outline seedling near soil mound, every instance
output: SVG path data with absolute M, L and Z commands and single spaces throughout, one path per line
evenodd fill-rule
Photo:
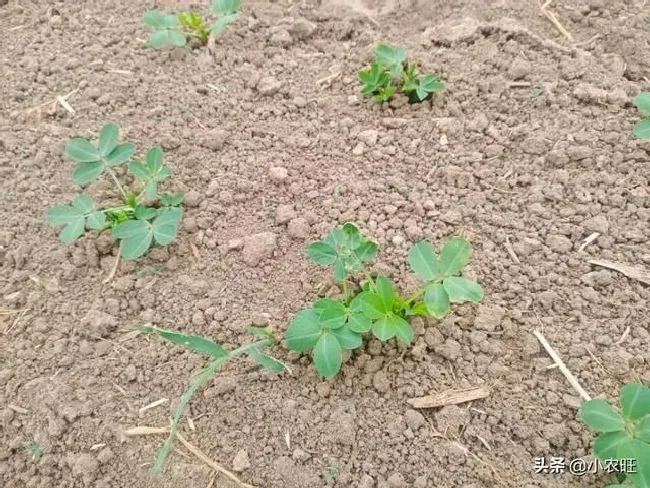
M 645 118 L 636 122 L 633 132 L 636 137 L 645 140 L 650 140 L 650 92 L 640 92 L 634 99 L 634 104 L 640 111 Z
M 285 338 L 289 348 L 298 352 L 312 351 L 314 365 L 321 376 L 331 378 L 339 372 L 343 359 L 343 351 L 361 348 L 363 336 L 370 333 L 382 342 L 394 338 L 409 345 L 414 337 L 414 331 L 408 319 L 413 316 L 430 316 L 440 319 L 450 313 L 450 303 L 480 302 L 484 294 L 482 288 L 475 282 L 459 275 L 471 257 L 471 245 L 466 239 L 456 237 L 449 239 L 444 245 L 439 256 L 431 243 L 424 240 L 412 247 L 408 255 L 408 261 L 411 268 L 426 284 L 409 298 L 401 297 L 391 280 L 384 276 L 372 277 L 365 265 L 374 260 L 378 251 L 378 245 L 363 236 L 354 224 L 348 223 L 335 229 L 323 240 L 311 243 L 308 248 L 308 255 L 317 264 L 333 267 L 334 277 L 341 285 L 343 297 L 339 299 L 331 298 L 320 299 L 312 307 L 298 312 L 288 328 Z M 359 286 L 359 277 L 366 280 Z
M 634 383 L 626 385 L 621 389 L 620 396 L 621 414 L 604 400 L 596 399 L 585 402 L 580 411 L 580 417 L 588 426 L 600 433 L 593 445 L 594 454 L 601 462 L 618 464 L 619 472 L 619 483 L 625 480 L 625 484 L 608 485 L 612 487 L 634 486 L 638 488 L 650 488 L 650 388 Z M 635 460 L 631 467 L 628 460 Z
M 375 102 L 380 103 L 390 101 L 399 87 L 412 103 L 422 102 L 430 98 L 434 93 L 444 91 L 445 86 L 434 73 L 419 75 L 417 64 L 407 61 L 407 50 L 401 46 L 393 46 L 386 44 L 380 44 L 375 48 L 376 58 L 368 70 L 362 70 L 358 72 L 358 78 L 364 86 L 361 93 L 372 97 Z
M 169 47 L 182 47 L 186 45 L 189 37 L 195 39 L 202 45 L 206 44 L 210 35 L 216 37 L 225 31 L 226 27 L 238 19 L 241 4 L 241 0 L 212 0 L 211 5 L 216 20 L 208 27 L 207 22 L 195 11 L 182 12 L 176 15 L 164 13 L 156 10 L 147 11 L 143 16 L 143 23 L 152 30 L 149 41 L 150 46 L 158 49 Z
M 144 161 L 131 161 L 137 147 L 131 142 L 118 143 L 119 129 L 115 123 L 108 123 L 101 129 L 97 146 L 83 138 L 70 139 L 65 148 L 65 156 L 78 163 L 73 173 L 73 181 L 80 186 L 85 186 L 106 174 L 111 178 L 122 201 L 121 205 L 99 208 L 88 195 L 82 194 L 76 197 L 71 205 L 61 205 L 50 208 L 45 219 L 50 226 L 64 226 L 58 237 L 65 243 L 74 242 L 88 230 L 95 230 L 101 233 L 110 229 L 114 238 L 120 240 L 121 256 L 125 259 L 137 259 L 146 253 L 154 242 L 162 246 L 168 246 L 175 238 L 183 214 L 182 207 L 183 195 L 179 193 L 172 195 L 166 193 L 160 194 L 158 184 L 171 177 L 171 171 L 164 164 L 164 154 L 161 148 L 155 147 L 148 151 Z M 118 178 L 114 168 L 128 163 L 129 171 L 140 188 L 138 192 L 127 191 Z
M 190 385 L 181 397 L 177 407 L 174 411 L 169 435 L 163 446 L 158 453 L 153 469 L 154 474 L 160 473 L 171 450 L 181 417 L 191 399 L 202 386 L 209 382 L 222 367 L 231 360 L 241 355 L 246 355 L 250 359 L 271 372 L 278 373 L 289 371 L 288 367 L 282 362 L 266 354 L 263 350 L 276 344 L 275 337 L 268 328 L 250 328 L 249 332 L 260 340 L 240 347 L 230 351 L 209 339 L 193 335 L 188 335 L 147 325 L 137 329 L 145 334 L 156 334 L 174 344 L 183 346 L 192 351 L 200 353 L 210 358 L 210 362 L 198 373 L 191 380 Z

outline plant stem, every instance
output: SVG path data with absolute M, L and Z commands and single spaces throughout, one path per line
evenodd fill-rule
M 127 194 L 117 178 L 116 174 L 115 173 L 110 167 L 106 166 L 107 171 L 113 180 L 121 194 L 125 202 L 129 201 L 128 200 Z
M 105 213 L 110 212 L 116 212 L 128 210 L 132 210 L 133 209 L 129 206 L 122 206 L 118 207 L 113 207 L 100 210 Z
M 160 473 L 172 448 L 181 417 L 192 398 L 201 387 L 211 380 L 221 367 L 229 361 L 236 357 L 246 353 L 252 349 L 261 349 L 273 345 L 274 341 L 269 338 L 241 346 L 229 352 L 226 355 L 215 358 L 200 372 L 192 378 L 190 385 L 181 397 L 172 417 L 172 423 L 170 427 L 169 434 L 164 444 L 158 454 L 152 470 L 155 475 Z
M 426 288 L 427 287 L 423 287 L 416 292 L 410 297 L 408 298 L 406 302 L 410 304 L 412 302 L 416 300 L 425 292 Z
M 343 289 L 344 297 L 346 301 L 348 300 L 350 291 L 349 288 L 347 279 L 346 278 L 343 282 Z

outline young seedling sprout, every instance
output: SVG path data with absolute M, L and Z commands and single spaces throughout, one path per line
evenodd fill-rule
M 172 448 L 180 420 L 191 399 L 202 386 L 209 382 L 224 365 L 239 356 L 244 355 L 262 367 L 274 373 L 280 373 L 291 370 L 283 363 L 267 354 L 263 351 L 276 344 L 276 340 L 270 329 L 252 327 L 248 330 L 258 340 L 229 351 L 222 346 L 209 339 L 194 335 L 190 335 L 146 325 L 137 330 L 146 334 L 156 334 L 173 344 L 179 345 L 208 357 L 209 361 L 207 365 L 191 378 L 189 387 L 182 395 L 178 404 L 174 411 L 168 437 L 158 453 L 152 471 L 156 474 L 160 473 Z
M 450 303 L 481 302 L 484 292 L 476 282 L 459 275 L 471 257 L 472 248 L 467 240 L 457 237 L 449 239 L 444 245 L 439 256 L 432 244 L 422 240 L 409 251 L 408 260 L 410 267 L 425 284 L 411 296 L 407 298 L 400 295 L 393 282 L 386 276 L 371 277 L 366 265 L 375 259 L 378 251 L 377 244 L 363 236 L 356 225 L 349 223 L 336 228 L 323 240 L 311 243 L 308 248 L 308 255 L 317 264 L 333 267 L 334 278 L 341 286 L 342 298 L 321 298 L 312 307 L 302 310 L 295 315 L 286 333 L 285 339 L 288 347 L 297 352 L 311 352 L 316 370 L 322 377 L 331 378 L 338 373 L 342 364 L 344 350 L 353 350 L 362 347 L 363 336 L 369 333 L 381 341 L 387 341 L 393 338 L 410 345 L 414 337 L 414 331 L 408 320 L 414 316 L 430 316 L 440 319 L 450 313 Z M 359 279 L 365 280 L 358 286 Z
M 159 184 L 171 177 L 171 171 L 164 164 L 164 153 L 160 147 L 154 147 L 147 152 L 143 161 L 131 160 L 137 149 L 132 142 L 118 143 L 119 129 L 115 123 L 109 122 L 101 129 L 97 145 L 84 138 L 72 138 L 65 146 L 65 156 L 78 163 L 71 178 L 81 188 L 107 174 L 114 184 L 119 204 L 98 207 L 89 195 L 79 194 L 70 205 L 57 205 L 47 212 L 46 221 L 50 226 L 63 226 L 59 236 L 64 243 L 72 243 L 89 230 L 100 232 L 111 231 L 113 238 L 120 240 L 120 256 L 128 260 L 137 259 L 145 254 L 154 242 L 161 246 L 168 246 L 175 238 L 183 213 L 181 206 L 183 199 L 182 193 L 171 194 L 159 192 Z M 134 190 L 123 185 L 115 169 L 128 163 L 129 172 L 135 181 Z
M 603 463 L 607 463 L 615 467 L 617 479 L 617 484 L 608 486 L 613 487 L 634 486 L 638 488 L 650 488 L 650 388 L 637 383 L 632 383 L 624 386 L 620 392 L 620 411 L 616 409 L 603 400 L 595 399 L 585 402 L 580 410 L 580 416 L 584 423 L 599 433 L 593 445 L 594 454 Z
M 633 131 L 634 134 L 637 138 L 645 140 L 650 140 L 650 92 L 640 92 L 634 99 L 634 103 L 641 113 L 644 118 L 636 122 Z
M 407 61 L 407 50 L 401 46 L 393 46 L 386 44 L 380 44 L 375 48 L 376 58 L 368 70 L 362 70 L 358 72 L 358 77 L 363 85 L 361 93 L 372 97 L 375 102 L 380 103 L 390 101 L 399 88 L 403 93 L 407 95 L 412 103 L 422 102 L 430 98 L 434 93 L 444 91 L 445 86 L 435 73 L 419 74 L 417 64 Z
M 211 35 L 217 37 L 224 32 L 227 27 L 238 19 L 242 0 L 212 0 L 211 5 L 215 19 L 211 26 L 207 24 L 200 14 L 194 11 L 188 11 L 177 14 L 168 14 L 155 10 L 149 10 L 143 14 L 143 23 L 152 31 L 149 40 L 149 44 L 156 49 L 174 47 L 184 47 L 190 39 L 195 39 L 199 45 L 205 45 Z

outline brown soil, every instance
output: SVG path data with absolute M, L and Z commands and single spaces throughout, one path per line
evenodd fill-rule
M 164 426 L 191 373 L 202 367 L 203 358 L 157 340 L 124 335 L 129 328 L 146 322 L 209 336 L 232 347 L 249 340 L 245 330 L 250 323 L 270 323 L 282 331 L 294 312 L 315 298 L 314 289 L 329 275 L 306 260 L 305 244 L 345 221 L 354 220 L 383 247 L 375 270 L 389 273 L 407 290 L 416 285 L 404 261 L 409 245 L 425 236 L 437 243 L 453 233 L 470 236 L 475 248 L 471 272 L 487 289 L 484 305 L 457 307 L 456 314 L 440 323 L 419 323 L 416 344 L 410 349 L 372 341 L 345 364 L 342 375 L 327 383 L 318 379 L 310 363 L 279 348 L 275 354 L 292 364 L 293 376 L 273 377 L 244 362 L 230 365 L 190 404 L 196 430 L 183 429 L 187 439 L 230 470 L 237 455 L 251 460 L 241 478 L 261 488 L 310 488 L 327 485 L 325 472 L 336 472 L 330 487 L 563 487 L 575 483 L 604 486 L 605 478 L 534 474 L 534 457 L 589 455 L 593 434 L 577 420 L 578 397 L 530 333 L 539 327 L 588 392 L 614 398 L 623 382 L 650 379 L 649 287 L 616 272 L 589 265 L 590 258 L 650 267 L 648 146 L 632 139 L 631 128 L 638 115 L 630 99 L 648 86 L 650 54 L 646 16 L 639 1 L 559 0 L 549 6 L 576 42 L 575 48 L 541 13 L 536 1 L 357 0 L 245 1 L 245 16 L 218 41 L 213 56 L 206 50 L 158 52 L 147 49 L 140 17 L 150 1 L 44 2 L 10 0 L 0 8 L 1 57 L 0 170 L 2 190 L 0 244 L 0 309 L 15 312 L 0 316 L 0 487 L 206 487 L 212 472 L 182 448 L 172 454 L 163 476 L 153 481 L 148 470 L 163 437 L 124 438 L 123 429 L 139 425 Z M 178 243 L 135 263 L 122 263 L 112 283 L 101 284 L 114 262 L 115 246 L 90 236 L 67 248 L 44 223 L 45 208 L 72 199 L 71 163 L 62 159 L 63 143 L 72 136 L 88 136 L 107 120 L 115 120 L 140 149 L 162 143 L 179 186 L 188 196 L 186 217 Z M 354 71 L 366 65 L 378 40 L 403 44 L 425 67 L 441 71 L 449 91 L 422 105 L 409 105 L 401 98 L 382 108 L 360 100 Z M 491 396 L 473 403 L 416 413 L 405 401 L 413 396 L 487 384 Z M 258 233 L 266 233 L 266 249 L 238 248 Z M 25 446 L 34 440 L 43 456 L 34 462 Z M 139 415 L 139 408 L 161 398 L 171 401 Z M 57 95 L 67 95 L 74 114 L 54 102 Z M 580 252 L 581 242 L 595 231 L 601 235 Z M 97 184 L 90 192 L 101 197 L 110 187 Z M 231 486 L 219 477 L 214 486 Z

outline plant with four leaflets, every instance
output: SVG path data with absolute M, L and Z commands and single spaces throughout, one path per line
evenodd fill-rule
M 242 0 L 212 0 L 211 7 L 216 20 L 209 26 L 199 13 L 192 11 L 182 12 L 178 14 L 168 14 L 155 10 L 149 10 L 143 14 L 143 22 L 152 31 L 148 44 L 157 49 L 171 47 L 182 47 L 186 45 L 189 38 L 196 39 L 201 46 L 206 44 L 210 35 L 216 37 L 223 33 L 227 27 L 238 19 Z
M 633 485 L 637 488 L 650 488 L 650 388 L 638 383 L 632 383 L 624 386 L 620 392 L 620 412 L 605 401 L 600 399 L 594 399 L 586 402 L 582 405 L 579 415 L 583 422 L 600 434 L 596 439 L 593 446 L 594 453 L 600 461 L 617 468 L 618 484 L 609 485 L 609 488 Z
M 375 48 L 376 58 L 368 70 L 362 70 L 358 72 L 358 77 L 363 85 L 361 93 L 372 97 L 374 101 L 379 103 L 390 101 L 398 88 L 409 97 L 410 102 L 417 103 L 429 99 L 433 93 L 444 91 L 445 86 L 435 73 L 419 74 L 417 64 L 408 62 L 406 49 L 401 46 L 393 46 L 386 44 L 380 44 Z
M 636 122 L 633 131 L 633 133 L 637 138 L 645 140 L 650 140 L 650 92 L 640 92 L 634 99 L 634 103 L 644 117 L 644 118 Z
M 253 327 L 249 328 L 249 332 L 258 339 L 254 342 L 244 345 L 232 350 L 227 350 L 221 345 L 209 339 L 202 337 L 159 328 L 150 325 L 146 325 L 136 329 L 145 334 L 155 334 L 172 343 L 209 357 L 209 363 L 192 377 L 189 386 L 182 396 L 173 414 L 169 434 L 163 446 L 159 451 L 152 469 L 155 474 L 160 473 L 172 448 L 180 420 L 191 399 L 201 387 L 210 381 L 225 364 L 241 355 L 245 355 L 251 360 L 266 369 L 274 373 L 281 373 L 285 371 L 290 371 L 286 364 L 265 353 L 264 350 L 275 345 L 277 341 L 270 328 L 261 328 Z
M 122 200 L 120 206 L 98 207 L 89 196 L 82 194 L 77 196 L 70 205 L 58 205 L 47 211 L 46 222 L 53 226 L 64 226 L 58 237 L 65 243 L 74 242 L 88 230 L 95 230 L 101 233 L 110 229 L 114 238 L 120 240 L 121 256 L 125 259 L 137 259 L 149 250 L 153 242 L 165 247 L 175 239 L 183 213 L 181 206 L 183 199 L 182 192 L 172 195 L 165 193 L 159 194 L 158 184 L 172 176 L 169 168 L 164 165 L 164 154 L 161 148 L 155 147 L 148 151 L 144 161 L 131 160 L 137 149 L 132 142 L 118 143 L 119 129 L 115 123 L 109 122 L 100 131 L 97 145 L 84 138 L 72 138 L 65 146 L 65 156 L 77 163 L 72 178 L 75 183 L 83 187 L 105 174 L 111 178 Z M 129 171 L 141 188 L 138 192 L 129 191 L 120 181 L 115 169 L 127 163 Z
M 286 332 L 285 338 L 288 348 L 298 352 L 312 352 L 313 360 L 317 373 L 326 378 L 331 378 L 339 372 L 343 361 L 343 351 L 356 349 L 362 346 L 364 335 L 370 333 L 382 342 L 395 338 L 406 344 L 410 344 L 414 337 L 414 330 L 408 320 L 413 316 L 430 316 L 440 319 L 450 313 L 450 303 L 479 302 L 483 299 L 483 289 L 475 282 L 459 275 L 471 257 L 471 245 L 467 240 L 457 237 L 449 239 L 444 245 L 439 256 L 432 244 L 422 240 L 410 250 L 408 260 L 412 269 L 426 284 L 409 298 L 402 297 L 397 291 L 394 283 L 385 276 L 372 277 L 365 265 L 375 260 L 378 250 L 377 244 L 363 236 L 356 225 L 348 223 L 334 229 L 322 240 L 311 243 L 308 247 L 308 256 L 317 264 L 333 267 L 334 277 L 341 287 L 342 298 L 321 298 L 312 307 L 299 311 L 294 317 Z

